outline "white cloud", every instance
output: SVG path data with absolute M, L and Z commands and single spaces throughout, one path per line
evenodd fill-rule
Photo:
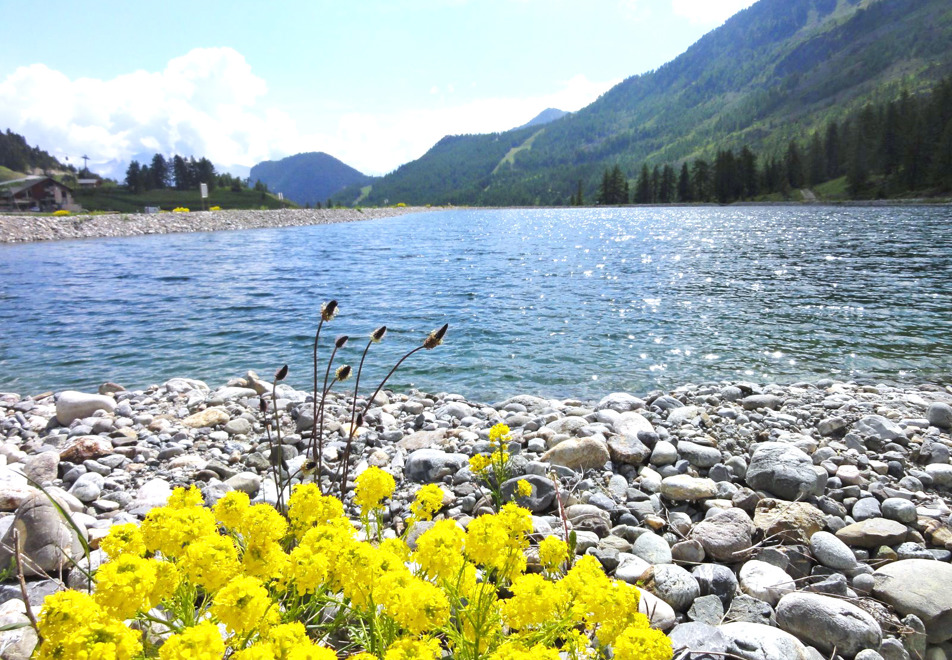
M 686 18 L 693 23 L 716 26 L 721 24 L 737 12 L 754 4 L 755 0 L 672 0 L 672 9 L 675 14 Z
M 195 49 L 173 60 L 160 72 L 138 71 L 107 80 L 85 78 L 73 79 L 42 64 L 21 67 L 0 82 L 0 126 L 24 135 L 29 142 L 75 164 L 83 154 L 89 156 L 92 170 L 121 179 L 125 166 L 131 158 L 150 158 L 153 153 L 205 156 L 220 166 L 248 166 L 305 151 L 324 151 L 365 172 L 380 175 L 418 157 L 445 135 L 502 131 L 523 124 L 549 106 L 572 112 L 588 104 L 619 81 L 597 82 L 580 75 L 563 82 L 559 89 L 549 94 L 522 98 L 489 98 L 457 103 L 443 94 L 421 97 L 417 108 L 346 113 L 338 117 L 325 116 L 316 129 L 302 130 L 286 111 L 267 105 L 265 81 L 254 74 L 244 56 L 230 48 Z M 300 116 L 300 126 L 313 125 L 313 117 Z
M 19 68 L 0 82 L 0 125 L 19 133 L 61 159 L 67 157 L 75 164 L 83 153 L 108 174 L 117 175 L 116 168 L 138 154 L 161 152 L 207 157 L 217 163 L 253 163 L 268 157 L 274 147 L 281 144 L 293 124 L 288 116 L 276 110 L 258 111 L 255 106 L 268 89 L 264 80 L 253 74 L 243 55 L 230 48 L 199 48 L 171 60 L 162 72 L 137 71 L 108 80 L 81 78 L 73 80 L 41 63 Z

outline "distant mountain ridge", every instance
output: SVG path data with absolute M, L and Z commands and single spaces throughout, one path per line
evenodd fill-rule
M 895 100 L 904 90 L 915 95 L 929 90 L 952 71 L 952 7 L 947 0 L 760 0 L 700 39 L 683 54 L 654 71 L 626 79 L 584 109 L 545 125 L 526 125 L 506 132 L 486 135 L 446 136 L 420 158 L 377 180 L 363 203 L 391 202 L 474 205 L 563 204 L 581 185 L 591 199 L 603 171 L 617 164 L 632 178 L 641 164 L 676 164 L 700 157 L 711 159 L 719 149 L 738 149 L 746 145 L 763 154 L 780 153 L 792 139 L 802 140 L 831 120 L 839 120 L 868 103 Z M 339 195 L 340 201 L 354 201 L 356 189 L 350 188 Z
M 250 178 L 252 182 L 259 180 L 267 185 L 272 192 L 283 193 L 284 197 L 300 205 L 318 205 L 349 186 L 361 187 L 371 181 L 370 177 L 347 165 L 338 159 L 323 152 L 309 152 L 297 154 L 277 161 L 264 161 L 252 167 L 250 171 Z
M 569 114 L 568 112 L 553 108 L 547 108 L 527 123 L 519 127 L 515 130 L 548 124 L 561 118 Z

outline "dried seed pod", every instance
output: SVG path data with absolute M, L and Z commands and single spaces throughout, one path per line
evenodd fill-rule
M 341 349 L 348 343 L 349 337 L 345 335 L 342 335 L 336 338 L 335 345 L 335 349 Z
M 321 305 L 321 317 L 324 322 L 329 322 L 335 317 L 338 311 L 338 304 L 335 299 Z
M 387 331 L 387 327 L 384 325 L 376 329 L 371 335 L 371 341 L 374 343 L 379 343 L 384 337 Z
M 352 370 L 349 365 L 343 365 L 336 370 L 336 380 L 340 382 L 346 381 L 350 377 Z
M 289 368 L 287 363 L 276 372 L 275 377 L 275 381 L 281 381 L 285 379 L 288 374 Z
M 445 335 L 448 328 L 448 324 L 445 324 L 438 329 L 431 332 L 426 338 L 423 343 L 423 348 L 430 350 L 440 345 Z

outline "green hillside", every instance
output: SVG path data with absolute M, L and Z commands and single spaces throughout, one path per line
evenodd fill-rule
M 763 159 L 782 157 L 792 139 L 806 142 L 813 132 L 857 114 L 867 103 L 884 104 L 899 99 L 904 91 L 914 96 L 930 90 L 952 71 L 952 5 L 946 0 L 761 0 L 698 41 L 682 55 L 657 70 L 625 80 L 589 106 L 544 127 L 528 147 L 510 154 L 540 129 L 519 129 L 500 134 L 446 137 L 419 159 L 376 181 L 363 203 L 462 204 L 564 204 L 582 183 L 585 199 L 594 199 L 604 171 L 617 164 L 633 180 L 643 163 L 675 166 L 701 157 L 713 162 L 719 151 L 749 147 Z M 337 199 L 350 204 L 360 192 L 350 188 Z M 497 167 L 508 153 L 511 157 L 506 167 Z

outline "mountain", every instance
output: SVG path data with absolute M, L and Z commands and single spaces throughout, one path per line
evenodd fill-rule
M 803 141 L 832 120 L 841 121 L 868 104 L 897 100 L 905 92 L 916 96 L 928 91 L 952 71 L 952 7 L 947 0 L 760 0 L 700 39 L 683 54 L 654 71 L 626 79 L 584 109 L 547 125 L 522 127 L 498 134 L 445 137 L 420 158 L 375 181 L 364 203 L 381 203 L 386 199 L 412 203 L 492 205 L 515 204 L 563 204 L 581 183 L 590 200 L 605 169 L 618 164 L 632 178 L 643 163 L 676 165 L 697 158 L 712 160 L 717 150 L 748 146 L 764 156 L 781 153 L 792 139 Z M 353 202 L 356 190 L 348 189 L 338 198 Z
M 31 147 L 21 135 L 14 133 L 7 129 L 5 133 L 0 130 L 0 166 L 16 172 L 30 173 L 36 170 L 46 171 L 51 170 L 66 171 L 68 168 L 47 152 L 37 147 Z
M 284 197 L 300 205 L 323 203 L 336 193 L 349 186 L 361 187 L 372 179 L 323 151 L 297 154 L 277 161 L 266 161 L 253 166 L 250 171 L 250 180 L 266 183 L 270 191 L 283 193 Z
M 548 108 L 527 123 L 518 128 L 526 128 L 536 126 L 541 126 L 552 122 L 569 114 L 568 112 L 553 108 Z

